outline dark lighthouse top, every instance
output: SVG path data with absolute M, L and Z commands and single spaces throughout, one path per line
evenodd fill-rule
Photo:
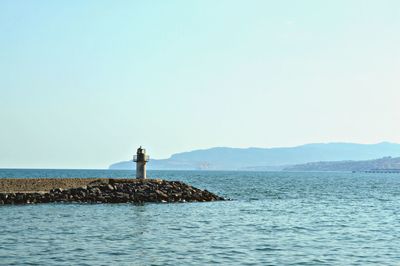
M 150 156 L 146 155 L 146 150 L 140 146 L 137 150 L 137 153 L 135 157 L 134 155 L 134 161 L 137 162 L 145 162 L 149 161 L 149 157 Z

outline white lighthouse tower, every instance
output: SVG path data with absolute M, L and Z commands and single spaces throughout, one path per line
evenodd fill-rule
M 149 160 L 149 156 L 147 155 L 146 154 L 146 150 L 144 149 L 140 146 L 137 150 L 137 154 L 134 156 L 133 161 L 136 162 L 136 178 L 139 179 L 146 179 L 146 164 Z

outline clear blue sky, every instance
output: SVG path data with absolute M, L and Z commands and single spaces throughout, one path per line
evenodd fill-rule
M 400 0 L 272 1 L 196 0 L 166 1 L 52 1 L 1 0 L 0 8 L 0 167 L 89 168 L 104 168 L 114 162 L 129 159 L 139 145 L 144 145 L 152 157 L 165 158 L 176 152 L 216 146 L 247 147 L 253 146 L 262 147 L 290 146 L 312 142 L 338 141 L 368 143 L 383 141 L 400 142 Z

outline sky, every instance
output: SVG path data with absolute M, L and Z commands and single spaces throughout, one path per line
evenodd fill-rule
M 45 1 L 1 0 L 0 5 L 0 168 L 106 168 L 112 163 L 130 159 L 139 145 L 143 145 L 152 158 L 167 158 L 174 153 L 212 147 L 278 147 L 320 142 L 343 142 L 374 143 L 383 141 L 400 142 L 400 0 L 339 0 L 331 1 L 309 0 L 287 1 L 225 0 L 79 1 Z

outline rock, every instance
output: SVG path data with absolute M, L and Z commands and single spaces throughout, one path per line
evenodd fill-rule
M 97 195 L 101 193 L 101 191 L 99 187 L 90 187 L 89 189 L 89 193 Z
M 159 190 L 155 190 L 155 192 L 159 197 L 163 199 L 167 199 L 168 197 L 168 195 L 163 192 Z
M 221 200 L 225 199 L 206 190 L 203 191 L 178 181 L 154 180 L 128 180 L 110 179 L 109 183 L 102 181 L 94 181 L 87 186 L 67 189 L 56 188 L 51 190 L 47 193 L 42 194 L 36 193 L 0 193 L 0 204 L 27 204 L 36 203 L 59 202 L 75 202 L 98 203 L 125 203 L 130 202 L 134 203 L 153 202 L 199 202 Z
M 55 190 L 54 188 L 54 193 L 59 193 L 63 192 L 63 189 L 61 188 L 56 188 Z

